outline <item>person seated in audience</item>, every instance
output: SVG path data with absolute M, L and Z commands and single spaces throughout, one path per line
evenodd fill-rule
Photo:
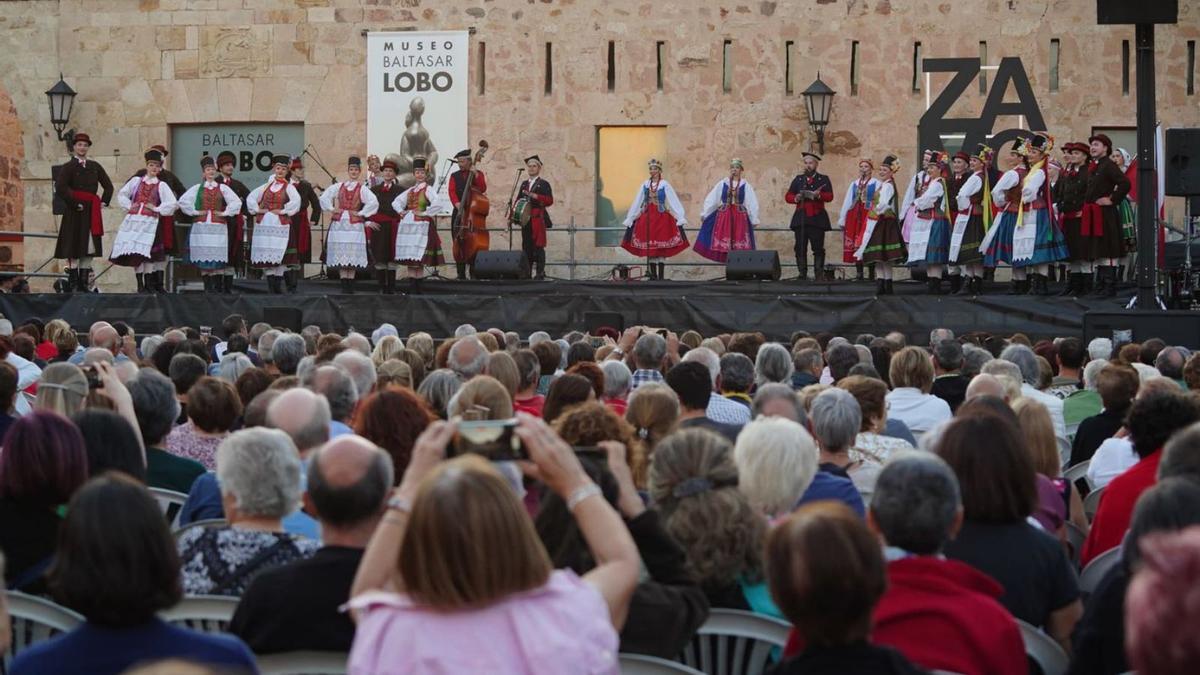
M 359 397 L 354 379 L 343 369 L 335 365 L 318 366 L 313 372 L 310 387 L 313 392 L 324 397 L 328 403 L 331 419 L 330 438 L 354 433 L 350 426 Z
M 1156 482 L 1164 446 L 1175 432 L 1200 420 L 1200 407 L 1195 398 L 1177 389 L 1139 396 L 1130 409 L 1126 424 L 1138 462 L 1107 484 L 1092 522 L 1092 526 L 1082 551 L 1080 561 L 1084 566 L 1099 554 L 1120 545 L 1127 529 L 1137 497 Z
M 271 355 L 270 363 L 281 376 L 295 375 L 300 361 L 308 354 L 304 338 L 297 334 L 285 333 L 276 337 L 270 349 Z
M 651 458 L 658 443 L 677 428 L 680 411 L 679 399 L 673 390 L 665 384 L 652 383 L 644 385 L 630 394 L 624 417 L 633 428 L 643 443 L 647 461 Z
M 516 432 L 530 455 L 534 474 L 561 500 L 594 564 L 582 577 L 569 570 L 556 571 L 513 490 L 490 463 L 473 454 L 441 462 L 457 427 L 452 423 L 434 422 L 418 440 L 412 462 L 370 541 L 353 584 L 350 606 L 357 624 L 349 665 L 350 672 L 437 670 L 447 672 L 558 672 L 567 664 L 577 672 L 616 672 L 619 630 L 626 623 L 639 566 L 637 549 L 617 512 L 603 499 L 571 450 L 545 424 L 525 416 Z
M 664 381 L 662 370 L 668 362 L 668 344 L 663 336 L 650 332 L 642 333 L 641 329 L 634 327 L 626 330 L 622 335 L 617 348 L 610 357 L 624 358 L 628 354 L 632 363 L 630 367 L 634 369 L 632 373 L 632 387 L 635 391 L 641 385 L 654 382 L 660 383 Z M 543 377 L 545 374 L 545 363 L 543 359 Z
M 1140 458 L 1134 449 L 1129 429 L 1126 423 L 1112 437 L 1102 441 L 1091 458 L 1086 471 L 1089 482 L 1096 488 L 1105 487 L 1115 478 L 1125 472 L 1139 462 Z M 1159 393 L 1168 394 L 1179 394 L 1181 390 L 1170 380 L 1158 376 L 1140 380 L 1134 401 Z
M 798 393 L 790 385 L 779 383 L 770 383 L 757 388 L 751 406 L 752 415 L 756 419 L 762 416 L 776 416 L 791 420 L 803 425 L 807 425 L 807 413 Z
M 1071 446 L 1067 437 L 1062 399 L 1037 389 L 1042 372 L 1037 361 L 1037 356 L 1030 347 L 1020 344 L 1011 344 L 1001 352 L 1000 360 L 1012 363 L 1019 369 L 1021 378 L 1021 395 L 1035 400 L 1043 404 L 1047 409 L 1054 425 L 1056 441 L 1064 451 Z
M 1141 565 L 1131 581 L 1126 600 L 1126 641 L 1130 664 L 1136 672 L 1151 675 L 1186 675 L 1195 671 L 1200 655 L 1200 643 L 1195 638 L 1194 628 L 1200 620 L 1200 606 L 1194 581 L 1200 570 L 1200 527 L 1193 526 L 1179 532 L 1148 537 L 1141 544 Z
M 123 474 L 113 473 L 92 479 L 78 491 L 69 504 L 48 582 L 53 600 L 83 615 L 87 621 L 66 633 L 21 650 L 6 671 L 13 675 L 41 675 L 49 673 L 86 673 L 90 675 L 117 675 L 140 663 L 171 658 L 235 671 L 256 672 L 255 658 L 245 644 L 231 636 L 201 633 L 166 623 L 155 614 L 176 604 L 184 597 L 180 577 L 180 561 L 171 535 L 157 503 L 140 484 Z
M 218 527 L 194 527 L 180 534 L 177 542 L 183 564 L 182 574 L 185 593 L 196 594 L 241 596 L 252 577 L 261 571 L 311 555 L 320 546 L 318 541 L 285 532 L 281 520 L 300 506 L 300 459 L 294 444 L 283 431 L 257 428 L 235 432 L 223 441 L 217 452 L 217 474 L 227 525 Z
M 3 437 L 9 427 L 16 418 L 15 414 L 14 405 L 18 396 L 25 396 L 18 388 L 18 371 L 10 364 L 0 361 L 0 445 Z
M 68 417 L 82 409 L 89 394 L 89 388 L 87 378 L 79 367 L 68 363 L 52 363 L 43 372 L 38 385 L 38 391 L 32 409 L 49 411 Z
M 37 594 L 45 590 L 43 576 L 51 566 L 62 519 L 57 512 L 88 478 L 87 456 L 82 435 L 69 420 L 53 412 L 39 410 L 17 419 L 8 431 L 0 458 L 0 547 L 7 559 L 5 583 L 8 589 Z
M 766 567 L 772 597 L 787 619 L 805 640 L 805 650 L 768 671 L 773 675 L 909 675 L 923 672 L 893 648 L 869 644 L 873 611 L 887 588 L 885 561 L 878 541 L 861 519 L 843 504 L 825 502 L 803 506 L 775 527 L 767 538 Z
M 999 601 L 1017 618 L 1043 630 L 1069 651 L 1069 636 L 1082 611 L 1076 574 L 1058 540 L 1027 521 L 1038 504 L 1035 467 L 1011 412 L 1006 417 L 980 409 L 981 398 L 964 405 L 958 417 L 946 427 L 934 449 L 956 474 L 962 495 L 964 522 L 956 538 L 945 545 L 945 556 L 965 563 L 994 578 L 1005 590 Z M 1006 406 L 994 398 L 997 407 Z
M 861 496 L 864 503 L 869 503 L 876 479 L 883 459 L 858 453 L 859 457 L 851 457 L 851 451 L 861 426 L 861 411 L 855 398 L 846 390 L 835 387 L 822 392 L 813 401 L 809 416 L 809 428 L 820 450 L 818 467 L 820 471 L 851 480 Z M 839 384 L 851 378 L 844 378 Z
M 244 640 L 256 654 L 307 650 L 349 652 L 354 636 L 354 625 L 347 614 L 338 610 L 350 596 L 351 586 L 367 544 L 385 510 L 395 481 L 389 456 L 374 444 L 355 436 L 338 437 L 314 453 L 308 467 L 307 490 L 304 495 L 305 508 L 320 521 L 322 547 L 310 557 L 262 571 L 249 584 L 230 623 L 228 631 Z
M 486 369 L 488 375 L 498 380 L 514 399 L 519 392 L 520 384 L 520 375 L 515 362 L 511 355 L 503 351 L 496 351 L 489 354 Z
M 724 436 L 732 442 L 735 441 L 742 426 L 717 422 L 708 414 L 713 396 L 713 381 L 708 367 L 702 361 L 685 361 L 671 368 L 666 375 L 666 384 L 677 394 L 680 404 L 680 412 L 678 426 L 682 428 L 705 428 Z M 748 417 L 749 411 L 739 404 L 722 398 L 726 403 L 742 410 Z M 690 355 L 703 348 L 687 352 Z
M 356 415 L 354 428 L 356 433 L 384 450 L 390 457 L 397 484 L 410 460 L 413 447 L 420 434 L 437 418 L 426 402 L 410 389 L 390 389 L 371 394 L 361 403 Z
M 934 372 L 929 355 L 918 347 L 905 347 L 895 354 L 890 364 L 889 377 L 893 389 L 887 396 L 888 416 L 903 422 L 917 440 L 926 432 L 952 417 L 950 406 L 943 400 L 929 393 L 934 380 Z
M 107 471 L 120 471 L 144 484 L 146 479 L 146 461 L 137 431 L 124 417 L 108 410 L 94 409 L 84 409 L 72 416 L 71 420 L 82 435 L 87 455 L 88 477 L 95 477 Z
M 447 353 L 447 367 L 454 372 L 465 382 L 479 375 L 485 374 L 488 358 L 488 351 L 476 336 L 472 335 L 458 338 Z
M 710 388 L 709 403 L 706 409 L 706 416 L 714 422 L 739 427 L 750 421 L 750 412 L 747 406 L 741 405 L 721 395 L 722 388 L 720 358 L 711 350 L 701 347 L 690 351 L 682 357 L 682 362 L 698 362 L 705 366 L 709 374 L 710 380 Z M 790 357 L 787 362 L 790 368 Z
M 214 377 L 202 377 L 187 390 L 188 412 L 188 421 L 171 430 L 164 442 L 165 449 L 173 455 L 190 458 L 199 462 L 208 470 L 214 470 L 216 448 L 234 427 L 242 413 L 242 405 L 235 389 L 229 382 Z
M 598 401 L 594 401 L 575 405 L 556 419 L 552 427 L 562 439 L 574 448 L 594 448 L 610 443 L 620 444 L 625 452 L 624 462 L 631 470 L 635 485 L 640 490 L 646 488 L 648 466 L 644 447 L 634 428 L 624 419 Z
M 602 399 L 604 403 L 618 415 L 624 416 L 627 410 L 629 398 L 632 391 L 632 373 L 624 363 L 620 361 L 607 360 L 600 363 L 604 378 L 604 390 Z
M 1104 441 L 1114 436 L 1122 427 L 1131 405 L 1138 392 L 1140 382 L 1136 372 L 1129 366 L 1111 364 L 1103 367 L 1095 377 L 1095 388 L 1103 407 L 1099 413 L 1080 422 L 1073 441 L 1069 464 L 1073 466 L 1082 462 L 1091 460 L 1096 451 Z M 1068 399 L 1064 406 L 1072 400 Z
M 187 419 L 187 411 L 188 391 L 199 379 L 207 374 L 207 364 L 201 356 L 179 350 L 171 359 L 168 369 L 168 375 L 176 391 L 176 396 L 180 403 L 181 413 L 176 423 L 183 424 Z M 179 345 L 183 348 L 191 344 L 186 342 Z
M 581 361 L 569 367 L 564 374 L 570 374 L 584 377 L 591 384 L 593 391 L 593 400 L 602 401 L 604 394 L 604 371 L 593 361 Z
M 146 454 L 146 480 L 149 487 L 161 488 L 183 493 L 187 493 L 197 478 L 206 472 L 204 466 L 197 461 L 172 454 L 161 447 L 180 414 L 180 407 L 175 388 L 171 381 L 155 370 L 143 368 L 127 384 Z
M 1183 376 L 1183 369 L 1191 353 L 1185 347 L 1165 346 L 1157 355 L 1152 363 L 1161 375 L 1176 382 L 1183 390 L 1188 388 Z
M 808 385 L 818 383 L 825 364 L 820 349 L 810 348 L 798 348 L 793 350 L 793 364 L 794 370 L 791 384 L 794 389 L 799 390 Z
M 513 353 L 513 358 L 517 366 L 519 382 L 517 393 L 513 400 L 515 409 L 538 417 L 542 415 L 545 399 L 542 395 L 537 393 L 540 376 L 540 362 L 536 354 L 529 350 L 519 350 Z
M 719 358 L 720 370 L 721 395 L 726 398 L 742 404 L 747 407 L 751 406 L 752 400 L 750 392 L 755 386 L 755 364 L 745 355 L 738 353 L 728 353 Z
M 377 368 L 377 377 L 374 391 L 380 391 L 390 388 L 402 388 L 416 390 L 413 381 L 413 375 L 411 366 L 403 360 L 397 358 L 393 358 L 386 361 Z
M 783 516 L 795 509 L 813 486 L 820 482 L 818 493 L 827 489 L 829 479 L 837 479 L 839 493 L 857 499 L 860 507 L 862 503 L 851 481 L 827 474 L 819 478 L 818 465 L 819 452 L 815 441 L 806 429 L 798 423 L 782 417 L 765 416 L 753 421 L 744 428 L 734 447 L 734 459 L 738 469 L 738 487 L 747 497 L 755 509 L 769 519 Z M 849 492 L 843 492 L 841 480 Z
M 827 365 L 828 377 L 822 376 L 819 381 L 822 384 L 835 384 L 843 378 L 849 375 L 849 370 L 862 361 L 855 347 L 842 340 L 836 343 L 832 339 L 825 353 L 825 361 Z
M 1178 476 L 1162 479 L 1138 498 L 1128 533 L 1122 546 L 1121 560 L 1104 575 L 1088 598 L 1084 614 L 1077 625 L 1072 637 L 1071 675 L 1118 675 L 1130 671 L 1125 645 L 1125 600 L 1129 583 L 1141 557 L 1140 546 L 1148 534 L 1177 531 L 1200 523 L 1200 485 L 1192 478 Z M 1193 443 L 1200 442 L 1200 430 L 1193 429 L 1177 435 L 1167 447 L 1169 448 L 1185 433 L 1191 434 Z
M 690 429 L 673 434 L 660 443 L 651 466 L 649 493 L 655 510 L 659 512 L 665 528 L 684 549 L 689 570 L 704 591 L 711 607 L 746 610 L 783 618 L 770 599 L 763 574 L 762 549 L 766 534 L 766 521 L 751 505 L 745 494 L 738 489 L 738 470 L 733 457 L 733 448 L 723 437 L 701 429 Z
M 949 339 L 939 341 L 931 345 L 932 353 L 932 364 L 935 376 L 929 393 L 945 401 L 953 413 L 964 400 L 969 379 L 962 374 L 964 355 L 962 346 L 956 340 Z
M 770 383 L 784 383 L 791 384 L 794 371 L 794 366 L 790 352 L 783 345 L 776 343 L 766 343 L 759 348 L 754 362 L 755 384 L 761 386 Z
M 450 404 L 448 411 L 450 419 L 461 417 L 465 419 L 492 420 L 507 420 L 514 416 L 512 401 L 503 385 L 490 376 L 480 375 L 463 385 Z M 572 376 L 586 382 L 582 377 Z M 590 392 L 591 385 L 585 385 Z
M 850 452 L 850 458 L 854 460 L 869 460 L 882 464 L 895 452 L 914 449 L 914 446 L 907 441 L 897 437 L 884 435 L 888 408 L 886 398 L 888 391 L 887 385 L 881 379 L 855 375 L 842 379 L 837 386 L 851 394 L 858 403 L 861 414 L 862 422 Z
M 1065 542 L 1066 534 L 1063 524 L 1068 520 L 1086 534 L 1089 524 L 1083 510 L 1083 502 L 1076 486 L 1063 478 L 1062 463 L 1049 414 L 1040 402 L 1022 397 L 1012 406 L 1026 447 L 1038 475 L 1039 489 L 1039 505 L 1035 517 L 1045 525 L 1050 518 L 1056 525 L 1046 529 L 1055 533 Z M 1043 484 L 1043 479 L 1050 482 L 1049 489 Z
M 563 374 L 555 379 L 551 385 L 546 395 L 542 413 L 543 419 L 548 423 L 552 422 L 573 406 L 596 399 L 595 390 L 591 381 L 581 375 L 573 374 Z
M 456 395 L 463 384 L 457 375 L 448 369 L 438 369 L 429 373 L 416 390 L 429 404 L 439 419 L 448 419 L 447 409 L 450 402 Z

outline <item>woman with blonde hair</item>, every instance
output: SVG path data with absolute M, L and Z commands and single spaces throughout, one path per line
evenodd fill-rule
M 520 374 L 516 362 L 507 351 L 494 351 L 488 355 L 487 374 L 496 379 L 505 387 L 511 397 L 514 401 L 520 388 Z
M 399 360 L 408 364 L 411 371 L 411 388 L 417 389 L 424 380 L 428 370 L 424 359 L 420 353 L 411 348 L 406 348 L 393 356 L 393 360 Z
M 461 387 L 449 404 L 447 410 L 449 418 L 461 416 L 468 419 L 474 411 L 476 419 L 491 420 L 501 420 L 513 418 L 514 414 L 512 399 L 506 387 L 495 378 L 481 375 L 473 378 Z
M 384 362 L 402 352 L 405 348 L 403 343 L 398 336 L 390 335 L 386 335 L 381 338 L 374 348 L 371 358 L 376 368 L 379 368 Z
M 381 391 L 390 387 L 398 387 L 414 389 L 412 367 L 403 360 L 392 358 L 382 363 L 377 369 L 376 391 Z
M 1036 471 L 1039 475 L 1039 508 L 1036 517 L 1054 514 L 1051 521 L 1058 521 L 1064 516 L 1084 533 L 1088 532 L 1088 523 L 1084 513 L 1082 499 L 1076 487 L 1062 476 L 1062 463 L 1050 414 L 1043 404 L 1030 398 L 1023 397 L 1014 402 L 1012 406 Z M 1043 479 L 1053 485 L 1053 494 L 1043 488 Z M 1065 540 L 1065 529 L 1061 534 Z
M 889 379 L 893 388 L 886 398 L 888 405 L 888 417 L 904 422 L 918 441 L 924 433 L 952 417 L 949 405 L 943 400 L 929 393 L 935 378 L 930 354 L 918 347 L 905 347 L 893 356 L 889 368 Z
M 678 397 L 666 384 L 651 383 L 643 385 L 631 393 L 625 414 L 625 420 L 633 427 L 636 434 L 644 443 L 646 456 L 650 458 L 659 442 L 676 429 L 680 412 Z
M 407 348 L 417 352 L 422 358 L 428 372 L 433 369 L 436 348 L 432 336 L 425 332 L 416 332 L 409 335 L 407 343 Z
M 50 365 L 43 371 L 33 409 L 50 411 L 69 417 L 82 409 L 89 392 L 87 377 L 79 367 L 68 363 L 55 363 Z

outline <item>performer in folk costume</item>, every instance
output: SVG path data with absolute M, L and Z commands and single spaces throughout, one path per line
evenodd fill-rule
M 957 200 L 950 245 L 950 260 L 965 269 L 966 282 L 955 293 L 977 295 L 982 293 L 984 269 L 980 245 L 992 225 L 993 216 L 990 173 L 993 150 L 982 143 L 969 158 L 969 175 L 957 192 Z
M 1118 262 L 1118 280 L 1126 279 L 1126 270 L 1133 271 L 1137 252 L 1136 211 L 1137 205 L 1137 183 L 1136 166 L 1129 152 L 1123 148 L 1117 148 L 1111 153 L 1110 157 L 1130 182 L 1130 189 L 1127 195 L 1117 203 L 1121 226 L 1123 245 L 1123 254 Z
M 1066 164 L 1053 186 L 1054 200 L 1059 210 L 1064 237 L 1069 256 L 1070 274 L 1066 286 L 1061 295 L 1081 295 L 1089 292 L 1095 257 L 1095 238 L 1083 234 L 1083 211 L 1088 181 L 1088 174 L 1086 166 L 1089 149 L 1087 145 L 1079 142 L 1071 142 L 1064 145 Z
M 945 153 L 935 151 L 930 153 L 930 159 L 925 168 L 928 183 L 914 200 L 917 216 L 913 223 L 908 246 L 908 266 L 926 262 L 929 294 L 942 294 L 941 287 L 942 277 L 948 260 L 951 234 L 950 213 L 947 182 L 944 176 L 948 169 L 945 163 Z
M 953 227 L 957 216 L 958 192 L 969 178 L 971 174 L 969 168 L 970 156 L 967 152 L 959 150 L 950 159 L 950 173 L 946 176 L 948 203 L 950 214 L 951 231 L 953 236 Z M 961 293 L 964 285 L 963 268 L 952 258 L 949 262 L 947 270 L 951 293 L 957 294 Z
M 165 251 L 167 255 L 183 256 L 185 252 L 186 229 L 182 234 L 176 230 L 176 226 L 189 224 L 192 219 L 178 209 L 171 215 L 163 218 L 163 227 L 171 229 L 173 245 Z M 182 195 L 186 188 L 178 177 L 166 168 L 166 163 L 169 153 L 163 144 L 156 144 L 149 147 L 146 152 L 156 151 L 163 156 L 163 166 L 158 174 L 158 179 L 166 183 L 174 196 Z M 140 168 L 133 177 L 142 177 L 146 175 L 146 168 Z
M 399 155 L 390 154 L 385 157 L 378 170 L 378 183 L 369 187 L 378 201 L 378 211 L 368 219 L 378 225 L 378 229 L 372 229 L 367 232 L 370 254 L 381 293 L 395 293 L 395 276 L 397 268 L 395 253 L 397 238 L 397 227 L 400 220 L 399 214 L 393 207 L 395 200 L 403 191 L 395 177 L 399 163 Z
M 289 180 L 301 197 L 301 207 L 294 220 L 298 237 L 296 244 L 297 260 L 291 264 L 285 277 L 288 293 L 294 293 L 299 279 L 303 276 L 304 264 L 312 262 L 312 253 L 311 234 L 313 226 L 319 224 L 321 212 L 319 198 L 311 183 L 304 179 L 305 169 L 299 157 L 294 157 L 289 167 Z
M 173 222 L 169 218 L 176 208 L 176 196 L 167 183 L 159 178 L 163 157 L 156 149 L 145 152 L 146 168 L 144 175 L 131 178 L 117 193 L 117 202 L 127 213 L 120 226 L 114 241 L 110 260 L 115 264 L 135 268 L 138 292 L 151 291 L 165 292 L 164 282 L 167 251 L 173 247 Z
M 102 255 L 103 222 L 101 209 L 108 206 L 113 196 L 114 186 L 101 165 L 87 158 L 92 142 L 87 134 L 77 133 L 73 140 L 73 158 L 61 166 L 55 185 L 55 194 L 66 203 L 66 212 L 62 215 L 55 251 L 55 258 L 67 259 L 67 289 L 85 292 L 89 289 L 93 257 Z
M 688 223 L 681 203 L 674 189 L 662 176 L 662 163 L 655 158 L 648 162 L 649 176 L 639 189 L 623 222 L 626 229 L 621 246 L 631 254 L 649 259 L 649 280 L 665 280 L 665 258 L 677 255 L 689 247 L 684 228 Z
M 360 179 L 362 170 L 361 159 L 357 156 L 350 156 L 347 165 L 348 180 L 331 185 L 322 192 L 319 201 L 321 209 L 331 213 L 326 239 L 323 249 L 322 260 L 327 267 L 338 269 L 343 293 L 354 294 L 354 277 L 358 270 L 369 268 L 368 247 L 366 228 L 378 230 L 378 224 L 368 221 L 369 217 L 378 211 L 379 203 L 373 192 Z
M 898 202 L 894 176 L 901 164 L 895 155 L 887 155 L 880 164 L 874 197 L 867 214 L 867 220 L 859 247 L 855 252 L 855 259 L 863 263 L 873 265 L 877 270 L 877 295 L 893 295 L 893 265 L 902 263 L 907 256 L 898 219 Z
M 299 238 L 298 228 L 293 217 L 299 212 L 302 201 L 298 192 L 287 177 L 290 160 L 287 155 L 274 155 L 273 160 L 273 175 L 268 182 L 252 191 L 247 200 L 249 212 L 256 217 L 251 236 L 250 262 L 253 266 L 263 269 L 267 279 L 270 292 L 277 295 L 283 292 L 284 278 L 291 265 L 298 264 L 297 242 Z
M 1106 134 L 1098 134 L 1089 138 L 1089 153 L 1091 157 L 1087 170 L 1087 187 L 1085 192 L 1081 226 L 1083 236 L 1090 239 L 1094 248 L 1096 271 L 1096 294 L 1102 297 L 1115 297 L 1118 281 L 1117 266 L 1124 253 L 1121 217 L 1118 205 L 1125 200 L 1133 184 L 1112 159 L 1112 142 Z
M 804 172 L 794 177 L 785 196 L 785 201 L 796 206 L 789 225 L 795 236 L 794 250 L 800 280 L 805 280 L 807 273 L 807 253 L 810 246 L 813 253 L 814 279 L 820 280 L 824 277 L 825 253 L 824 244 L 825 234 L 831 227 L 825 204 L 833 200 L 832 184 L 828 176 L 817 172 L 821 157 L 815 153 L 803 152 Z
M 537 280 L 545 280 L 547 230 L 554 226 L 546 208 L 554 204 L 552 187 L 540 174 L 543 165 L 538 154 L 524 159 L 529 178 L 521 183 L 518 189 L 518 195 L 513 206 L 514 214 L 521 222 L 522 247 L 528 266 L 527 273 L 534 272 L 530 275 Z M 528 211 L 528 219 L 519 216 L 523 201 Z
M 726 262 L 729 252 L 733 250 L 755 250 L 754 227 L 759 224 L 759 206 L 753 187 L 743 179 L 744 164 L 741 159 L 732 159 L 730 165 L 730 174 L 715 185 L 705 198 L 701 215 L 702 224 L 693 249 L 703 257 L 722 263 Z
M 189 234 L 188 260 L 200 270 L 206 291 L 232 293 L 232 277 L 225 274 L 229 268 L 229 240 L 236 234 L 236 217 L 240 214 L 243 203 L 231 186 L 217 181 L 218 175 L 214 159 L 210 156 L 204 156 L 201 161 L 203 180 L 186 191 L 180 198 L 180 210 L 194 218 Z M 225 278 L 231 280 L 227 286 L 224 282 Z
M 231 151 L 221 151 L 216 160 L 218 172 L 215 180 L 230 187 L 241 202 L 241 209 L 228 223 L 228 252 L 225 267 L 221 276 L 222 292 L 226 294 L 232 293 L 234 277 L 237 269 L 245 264 L 245 251 L 243 243 L 245 236 L 245 226 L 249 215 L 247 201 L 250 191 L 246 185 L 233 177 L 237 156 Z
M 471 172 L 473 158 L 470 149 L 464 149 L 454 156 L 459 168 L 449 176 L 449 198 L 453 206 L 452 221 L 453 227 L 461 228 L 468 227 L 468 223 L 461 221 L 470 219 L 470 215 L 462 207 L 462 202 L 468 188 L 467 179 Z M 478 251 L 473 244 L 470 232 L 465 232 L 462 242 L 456 235 L 452 244 L 452 252 L 456 265 L 457 279 L 462 280 L 467 278 L 468 267 L 473 273 L 475 258 Z M 486 177 L 482 171 L 475 170 L 471 188 L 472 194 L 486 194 Z
M 927 173 L 924 168 L 928 164 L 932 151 L 927 149 L 922 152 L 921 168 L 908 183 L 901 203 L 901 207 L 899 212 L 904 240 L 908 243 L 912 226 L 916 216 L 916 210 L 912 203 L 926 188 L 929 182 Z
M 847 188 L 837 225 L 843 232 L 843 263 L 847 264 L 854 263 L 856 270 L 856 281 L 862 281 L 864 277 L 864 267 L 862 262 L 856 258 L 855 254 L 862 244 L 869 212 L 875 200 L 875 196 L 880 184 L 872 175 L 875 169 L 873 161 L 868 158 L 861 158 L 858 164 L 859 175 Z M 874 276 L 874 267 L 871 274 Z
M 444 263 L 440 242 L 433 218 L 424 213 L 436 198 L 435 188 L 427 182 L 427 159 L 421 155 L 412 159 L 414 185 L 400 193 L 391 203 L 391 209 L 400 216 L 392 258 L 407 267 L 407 274 L 415 287 L 423 274 L 426 265 L 436 267 Z M 394 274 L 389 274 L 388 278 L 394 292 Z

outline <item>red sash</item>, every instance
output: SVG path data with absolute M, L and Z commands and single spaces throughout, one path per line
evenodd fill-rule
M 160 227 L 162 230 L 162 242 L 164 249 L 168 250 L 174 248 L 174 221 L 173 216 L 160 216 Z
M 1083 205 L 1082 218 L 1081 235 L 1097 237 L 1103 236 L 1103 208 L 1099 205 L 1095 203 L 1087 203 Z
M 91 206 L 90 213 L 91 218 L 90 229 L 91 234 L 95 236 L 103 236 L 104 232 L 101 212 L 102 204 L 99 196 L 93 193 L 78 191 L 71 191 L 71 196 L 78 201 L 87 203 Z

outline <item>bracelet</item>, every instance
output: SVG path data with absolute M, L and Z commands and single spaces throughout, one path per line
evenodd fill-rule
M 589 498 L 602 494 L 601 488 L 592 481 L 587 484 L 579 487 L 572 491 L 567 500 L 567 504 L 568 510 L 573 512 L 579 504 Z
M 397 496 L 389 499 L 386 505 L 388 510 L 392 510 L 407 514 L 411 512 L 412 508 L 411 502 L 407 499 L 402 497 Z
M 625 355 L 625 352 L 618 346 L 613 349 L 612 353 L 620 357 Z

